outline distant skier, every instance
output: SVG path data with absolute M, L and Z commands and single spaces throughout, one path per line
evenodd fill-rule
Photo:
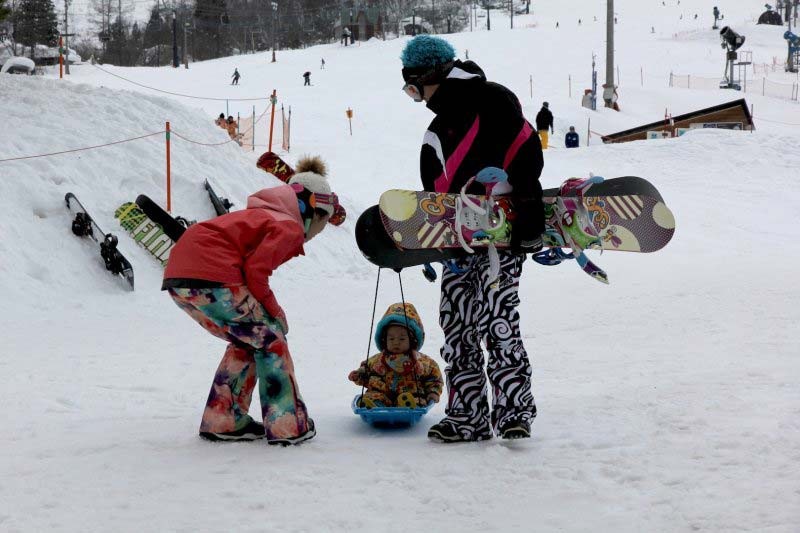
M 325 62 L 324 58 L 321 58 L 321 67 L 319 68 L 324 69 L 325 69 Z
M 239 79 L 240 79 L 240 75 L 237 68 L 236 67 L 232 76 L 232 80 L 231 85 L 238 85 Z
M 548 148 L 549 138 L 548 130 L 552 133 L 554 133 L 554 121 L 553 116 L 549 108 L 549 103 L 544 101 L 542 106 L 535 119 L 536 126 L 541 140 L 541 145 L 543 150 Z
M 579 134 L 575 130 L 575 126 L 570 126 L 569 131 L 565 137 L 565 144 L 566 148 L 575 148 L 579 147 Z
M 426 131 L 420 157 L 421 180 L 425 190 L 446 193 L 458 193 L 469 179 L 488 166 L 506 169 L 508 179 L 504 186 L 513 202 L 516 217 L 511 234 L 511 249 L 499 252 L 500 289 L 492 289 L 486 281 L 492 268 L 488 254 L 475 254 L 456 260 L 443 270 L 440 293 L 440 323 L 445 337 L 441 353 L 447 364 L 448 403 L 445 411 L 447 416 L 429 429 L 428 438 L 443 442 L 478 441 L 492 438 L 494 430 L 502 439 L 528 438 L 536 409 L 531 387 L 531 368 L 519 328 L 519 281 L 526 253 L 541 250 L 544 219 L 540 180 L 543 158 L 539 140 L 530 124 L 526 121 L 518 98 L 504 86 L 488 81 L 479 66 L 473 62 L 456 60 L 454 48 L 442 38 L 419 34 L 408 42 L 402 53 L 404 92 L 416 102 L 423 102 L 436 115 Z M 492 390 L 493 405 L 490 412 L 487 394 L 487 371 Z M 474 183 L 469 192 L 483 193 L 484 187 Z M 488 366 L 486 371 L 482 342 L 488 353 Z
M 217 441 L 239 441 L 266 438 L 269 444 L 296 444 L 315 437 L 315 427 L 299 392 L 286 337 L 288 330 L 287 318 L 269 285 L 269 277 L 273 271 L 294 257 L 304 254 L 304 245 L 324 229 L 338 202 L 325 177 L 325 167 L 319 157 L 298 162 L 297 171 L 288 184 L 261 190 L 249 196 L 247 208 L 191 225 L 172 249 L 164 275 L 162 290 L 167 290 L 175 303 L 211 334 L 229 342 L 213 380 L 199 430 L 200 438 Z M 258 379 L 263 425 L 248 415 L 252 395 Z
M 303 75 L 304 81 L 304 86 L 310 86 L 311 84 L 310 79 L 311 73 L 310 71 L 306 71 Z
M 343 29 L 342 34 L 342 42 L 344 46 L 348 46 L 350 40 L 351 34 L 351 32 L 349 28 L 345 26 Z

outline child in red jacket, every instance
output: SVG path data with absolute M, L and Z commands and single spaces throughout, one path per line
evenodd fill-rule
M 338 205 L 338 199 L 332 192 L 325 176 L 325 164 L 318 158 L 305 158 L 298 163 L 297 172 L 288 184 L 259 191 L 249 197 L 246 209 L 230 213 L 189 227 L 171 251 L 162 288 L 168 290 L 175 303 L 212 334 L 226 340 L 229 344 L 215 375 L 200 427 L 200 436 L 205 439 L 235 441 L 266 438 L 269 444 L 296 444 L 314 437 L 314 424 L 299 393 L 285 335 L 288 331 L 286 316 L 269 286 L 268 279 L 274 269 L 296 256 L 304 253 L 303 244 L 321 232 Z M 252 393 L 258 378 L 263 424 L 253 420 L 248 414 Z

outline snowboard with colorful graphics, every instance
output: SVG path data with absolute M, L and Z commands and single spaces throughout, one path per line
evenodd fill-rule
M 487 186 L 487 195 L 448 194 L 429 192 L 390 190 L 381 196 L 379 205 L 365 211 L 356 226 L 357 243 L 368 260 L 383 267 L 400 268 L 428 262 L 447 260 L 477 252 L 501 250 L 509 246 L 514 219 L 513 204 L 502 193 L 506 175 L 501 169 L 485 169 L 472 179 Z M 644 179 L 637 177 L 624 177 L 607 180 L 597 177 L 567 180 L 561 187 L 544 191 L 546 232 L 543 236 L 544 251 L 533 256 L 542 264 L 557 264 L 567 259 L 575 259 L 584 271 L 599 281 L 607 282 L 607 276 L 583 252 L 589 249 L 650 253 L 663 248 L 672 238 L 675 228 L 674 217 L 656 188 Z
M 105 234 L 73 193 L 66 193 L 65 202 L 68 209 L 75 214 L 71 227 L 73 233 L 80 237 L 90 237 L 95 243 L 99 244 L 101 256 L 107 270 L 125 279 L 132 291 L 134 287 L 134 275 L 132 265 L 121 253 L 118 249 L 118 238 L 111 233 Z
M 180 222 L 172 217 L 146 196 L 140 195 L 135 202 L 128 202 L 120 206 L 115 212 L 115 217 L 119 220 L 120 224 L 140 246 L 144 247 L 162 266 L 166 266 L 170 252 L 176 240 L 173 236 L 179 236 L 185 228 Z M 142 203 L 147 207 L 155 206 L 157 210 L 146 212 L 141 208 Z

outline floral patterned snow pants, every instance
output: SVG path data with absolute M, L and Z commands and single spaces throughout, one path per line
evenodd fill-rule
M 255 383 L 258 378 L 262 414 L 267 439 L 296 437 L 306 432 L 308 423 L 306 407 L 299 393 L 294 374 L 293 364 L 281 326 L 243 285 L 214 288 L 189 289 L 185 288 L 170 288 L 169 292 L 175 303 L 210 333 L 230 342 L 216 372 L 203 415 L 200 431 L 218 433 L 235 431 L 244 427 L 253 420 L 248 414 Z

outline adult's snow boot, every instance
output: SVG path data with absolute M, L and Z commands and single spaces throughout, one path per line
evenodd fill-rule
M 531 434 L 531 425 L 529 421 L 520 420 L 513 418 L 511 418 L 497 428 L 498 435 L 503 439 L 515 439 L 530 438 Z
M 474 423 L 468 422 L 459 417 L 448 416 L 430 428 L 427 435 L 429 439 L 443 443 L 470 442 L 488 440 L 492 438 L 492 433 L 489 425 L 488 420 L 481 423 Z

